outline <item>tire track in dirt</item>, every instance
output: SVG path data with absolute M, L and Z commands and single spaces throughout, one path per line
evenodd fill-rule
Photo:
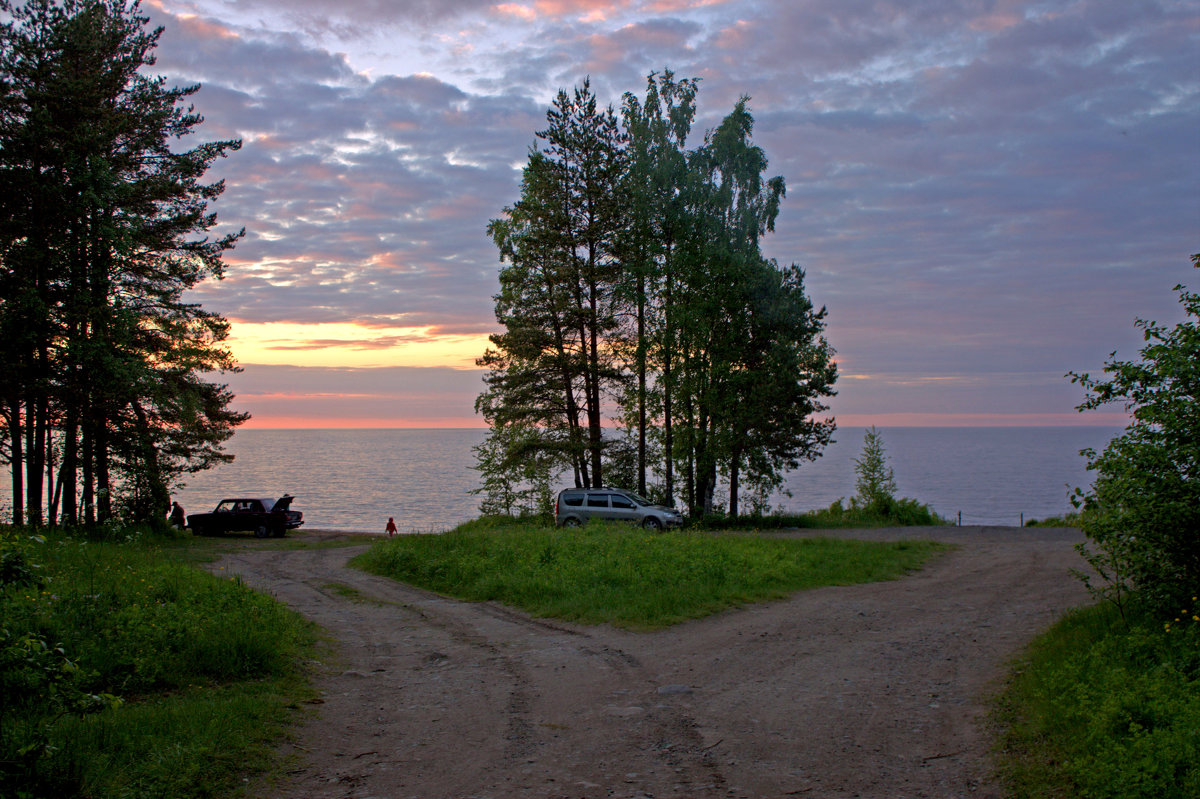
M 843 537 L 887 539 L 934 537 L 959 547 L 916 574 L 893 582 L 820 589 L 646 634 L 535 619 L 501 605 L 459 602 L 345 567 L 360 548 L 284 551 L 236 550 L 213 566 L 283 600 L 331 633 L 338 653 L 317 679 L 324 701 L 296 733 L 293 768 L 282 785 L 262 786 L 254 795 L 285 797 L 563 797 L 936 797 L 999 796 L 987 779 L 987 736 L 981 728 L 986 698 L 1008 657 L 1067 609 L 1088 599 L 1069 571 L 1084 564 L 1073 550 L 1076 531 L 1009 528 L 926 528 L 823 533 Z

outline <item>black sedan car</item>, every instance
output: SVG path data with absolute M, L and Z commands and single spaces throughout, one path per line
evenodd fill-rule
M 294 496 L 286 495 L 277 500 L 260 498 L 235 498 L 222 500 L 212 512 L 188 515 L 188 525 L 195 535 L 222 535 L 229 532 L 250 531 L 260 538 L 271 536 L 282 537 L 287 530 L 299 528 L 303 523 L 302 513 L 289 509 Z

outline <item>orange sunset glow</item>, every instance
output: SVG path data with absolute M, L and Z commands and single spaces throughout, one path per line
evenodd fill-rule
M 350 322 L 305 324 L 278 322 L 257 323 L 238 321 L 233 324 L 228 343 L 241 364 L 281 364 L 320 367 L 443 366 L 454 368 L 474 368 L 476 360 L 488 346 L 487 335 L 457 335 L 435 334 L 429 327 L 368 327 Z

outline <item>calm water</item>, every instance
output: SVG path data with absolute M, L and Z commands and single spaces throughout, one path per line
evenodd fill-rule
M 479 429 L 443 430 L 240 430 L 229 443 L 235 462 L 192 477 L 178 497 L 189 512 L 209 510 L 227 495 L 278 496 L 286 492 L 297 496 L 294 507 L 305 514 L 306 528 L 382 532 L 388 516 L 394 516 L 401 531 L 442 530 L 477 516 L 479 497 L 469 492 L 479 484 L 471 449 L 487 432 Z M 963 524 L 1019 524 L 1022 513 L 1026 519 L 1060 515 L 1071 509 L 1067 498 L 1070 488 L 1089 483 L 1084 461 L 1077 453 L 1083 446 L 1101 448 L 1119 429 L 1105 427 L 1013 428 L 897 428 L 880 428 L 899 493 L 927 503 L 944 516 L 954 518 L 961 511 Z M 777 496 L 774 503 L 783 509 L 798 511 L 819 508 L 855 493 L 854 459 L 861 454 L 864 430 L 844 427 L 819 461 L 801 466 L 786 482 L 792 497 Z M 0 504 L 9 506 L 8 475 L 4 475 Z
M 192 478 L 180 499 L 189 511 L 212 508 L 223 496 L 260 492 L 267 497 L 289 492 L 299 497 L 294 506 L 304 512 L 307 528 L 382 532 L 388 516 L 394 516 L 401 531 L 446 529 L 478 515 L 479 497 L 469 492 L 479 484 L 471 447 L 483 440 L 485 430 L 243 430 L 230 442 L 235 462 Z M 955 517 L 961 511 L 963 524 L 1019 524 L 1022 512 L 1027 520 L 1069 512 L 1068 487 L 1087 485 L 1088 477 L 1079 449 L 1089 446 L 1102 447 L 1117 430 L 1110 428 L 1063 427 L 1059 428 L 893 428 L 880 430 L 900 494 L 928 503 L 944 516 Z M 845 427 L 820 459 L 790 474 L 787 486 L 793 497 L 776 497 L 776 504 L 788 510 L 809 510 L 855 494 L 854 459 L 861 454 L 864 430 Z

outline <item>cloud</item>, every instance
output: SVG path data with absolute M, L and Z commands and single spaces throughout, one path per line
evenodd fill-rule
M 1064 413 L 1074 400 L 1044 389 L 1071 369 L 1096 369 L 1110 350 L 1137 348 L 1134 317 L 1174 318 L 1173 284 L 1195 282 L 1186 257 L 1200 247 L 1200 163 L 1194 154 L 1200 107 L 1194 40 L 1200 17 L 1194 4 L 1149 0 L 1047 4 L 1029 0 L 900 2 L 853 0 L 689 2 L 413 2 L 351 1 L 337 5 L 259 0 L 236 5 L 198 1 L 168 7 L 195 17 L 167 15 L 158 68 L 179 82 L 201 81 L 202 139 L 241 137 L 246 145 L 213 170 L 228 186 L 217 207 L 224 225 L 248 228 L 223 282 L 206 284 L 195 295 L 207 307 L 246 322 L 355 322 L 365 326 L 424 327 L 480 334 L 490 329 L 498 263 L 485 225 L 518 197 L 520 169 L 554 90 L 573 87 L 589 75 L 600 99 L 617 104 L 625 90 L 640 94 L 651 69 L 702 78 L 693 144 L 744 94 L 752 96 L 756 140 L 789 187 L 775 233 L 763 242 L 769 255 L 805 266 L 813 299 L 829 307 L 829 339 L 857 374 L 983 375 L 988 385 L 972 393 L 916 381 L 902 390 L 888 382 L 848 382 L 839 403 L 862 398 L 927 397 L 931 405 L 998 406 L 988 395 L 1024 408 L 1021 391 Z M 396 52 L 413 62 L 407 72 L 394 68 Z
M 248 364 L 241 373 L 225 376 L 236 396 L 235 407 L 254 416 L 248 426 L 257 427 L 279 426 L 282 419 L 288 424 L 312 427 L 335 426 L 476 426 L 481 423 L 473 409 L 474 398 L 482 389 L 482 371 L 433 367 L 334 368 Z

